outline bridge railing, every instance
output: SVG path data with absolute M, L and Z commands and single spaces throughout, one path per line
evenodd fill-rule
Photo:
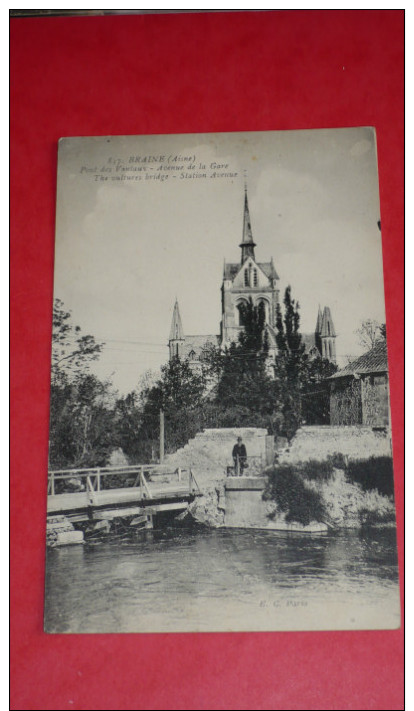
M 162 465 L 132 465 L 128 466 L 106 467 L 75 469 L 67 469 L 48 471 L 48 495 L 66 494 L 69 490 L 56 492 L 58 482 L 68 483 L 72 480 L 77 486 L 77 491 L 85 491 L 91 493 L 98 492 L 114 487 L 104 487 L 109 477 L 128 477 L 129 486 L 120 488 L 140 488 L 141 498 L 153 498 L 150 482 L 154 483 L 154 477 L 176 477 L 184 488 L 187 479 L 189 494 L 201 491 L 198 483 L 191 469 L 178 468 L 173 471 Z

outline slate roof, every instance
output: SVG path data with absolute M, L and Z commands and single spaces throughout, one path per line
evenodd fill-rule
M 333 375 L 330 379 L 334 379 L 344 377 L 348 377 L 357 374 L 383 373 L 388 371 L 387 345 L 385 340 L 381 340 L 370 350 L 349 364 L 344 368 Z
M 224 278 L 229 279 L 233 281 L 236 276 L 241 268 L 241 262 L 237 263 L 225 263 L 224 268 Z M 263 271 L 265 275 L 269 278 L 279 279 L 278 275 L 276 271 L 272 262 L 260 263 L 262 262 L 257 262 L 257 266 Z
M 199 358 L 202 352 L 204 347 L 207 345 L 219 346 L 220 342 L 220 336 L 216 335 L 208 334 L 210 335 L 191 335 L 185 336 L 185 341 L 182 347 L 182 353 L 184 358 L 188 358 L 191 351 L 194 351 L 195 355 L 193 358 Z

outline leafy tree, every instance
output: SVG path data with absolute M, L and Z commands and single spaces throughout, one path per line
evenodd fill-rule
M 301 390 L 306 365 L 305 349 L 299 329 L 300 322 L 299 303 L 292 298 L 290 285 L 285 289 L 284 302 L 284 315 L 279 304 L 277 305 L 276 320 L 276 340 L 278 351 L 275 361 L 275 379 L 279 386 L 279 392 L 282 399 L 282 409 L 283 419 L 282 432 L 290 439 L 295 433 L 301 422 Z
M 58 386 L 52 386 L 50 421 L 50 433 L 49 460 L 51 468 L 72 467 L 88 467 L 105 465 L 115 442 L 112 397 L 109 383 L 101 382 L 96 376 L 88 374 L 83 375 L 79 374 L 75 381 Z
M 244 326 L 243 330 L 239 333 L 238 342 L 230 345 L 222 355 L 219 372 L 219 380 L 217 388 L 216 401 L 221 408 L 244 408 L 248 411 L 256 413 L 271 412 L 272 408 L 271 398 L 269 398 L 269 389 L 271 385 L 271 380 L 268 370 L 268 355 L 269 351 L 268 338 L 265 326 L 265 315 L 262 307 L 255 307 L 250 298 L 248 303 L 240 307 L 241 315 Z
M 91 361 L 95 361 L 99 356 L 104 344 L 97 342 L 92 335 L 81 335 L 81 330 L 79 326 L 74 326 L 71 322 L 71 312 L 66 310 L 63 303 L 60 299 L 55 299 L 53 308 L 52 347 L 52 384 L 58 384 L 72 380 L 78 375 L 89 371 Z
M 85 467 L 105 464 L 113 445 L 113 403 L 113 396 L 109 382 L 101 382 L 96 376 L 89 373 L 91 363 L 99 357 L 103 344 L 97 342 L 92 335 L 82 336 L 80 326 L 74 326 L 71 320 L 71 312 L 66 310 L 62 301 L 55 299 L 53 312 L 52 349 L 52 369 L 50 408 L 50 430 L 49 461 L 51 467 Z
M 206 383 L 203 374 L 195 373 L 192 369 L 188 360 L 176 356 L 161 368 L 161 378 L 143 394 L 145 403 L 142 412 L 142 423 L 139 431 L 140 451 L 143 457 L 150 458 L 159 441 L 159 414 L 161 409 L 165 415 L 165 442 L 167 451 L 172 451 L 183 444 L 195 434 L 194 425 L 198 420 L 197 411 L 202 405 L 206 390 Z
M 275 385 L 278 389 L 283 418 L 281 425 L 281 433 L 291 439 L 302 422 L 305 412 L 308 422 L 310 414 L 312 423 L 324 421 L 329 413 L 328 398 L 328 390 L 323 382 L 337 370 L 337 366 L 325 359 L 319 358 L 310 358 L 306 353 L 300 330 L 300 310 L 299 303 L 292 298 L 291 287 L 287 286 L 284 296 L 284 314 L 278 304 L 276 320 L 278 354 L 275 359 Z

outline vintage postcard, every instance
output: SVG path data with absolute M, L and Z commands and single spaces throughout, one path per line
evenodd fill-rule
M 45 630 L 50 633 L 187 632 L 394 629 L 400 626 L 400 614 L 379 197 L 375 129 L 365 128 L 244 133 L 62 138 L 59 144 L 53 325 L 46 556 Z

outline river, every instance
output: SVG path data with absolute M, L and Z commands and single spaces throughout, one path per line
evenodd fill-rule
M 248 529 L 183 529 L 171 527 L 152 531 L 128 532 L 78 545 L 47 550 L 45 621 L 45 631 L 57 633 L 303 630 L 384 629 L 399 627 L 399 595 L 395 532 L 393 528 L 339 531 L 324 535 L 290 534 Z

